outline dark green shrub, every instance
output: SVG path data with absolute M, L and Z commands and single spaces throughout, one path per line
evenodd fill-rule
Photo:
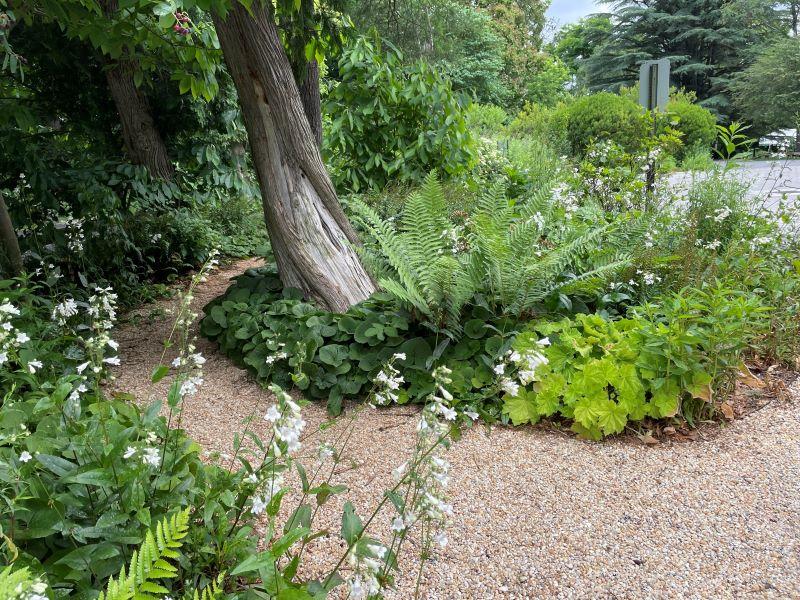
M 631 98 L 607 92 L 602 92 L 580 98 L 569 106 L 567 120 L 567 138 L 572 152 L 580 156 L 593 141 L 609 140 L 632 152 L 640 150 L 648 133 L 648 121 L 642 109 Z
M 204 308 L 206 315 L 201 322 L 201 334 L 219 343 L 222 351 L 254 372 L 259 378 L 285 386 L 295 386 L 310 398 L 327 399 L 329 410 L 334 413 L 340 412 L 343 399 L 362 399 L 371 388 L 374 377 L 394 354 L 401 353 L 407 357 L 396 362 L 407 382 L 407 387 L 399 392 L 399 403 L 420 401 L 434 389 L 430 372 L 433 364 L 446 364 L 454 371 L 452 389 L 458 403 L 469 403 L 481 396 L 493 377 L 489 367 L 493 358 L 506 349 L 514 330 L 514 322 L 507 319 L 494 319 L 487 309 L 475 307 L 464 316 L 464 337 L 456 342 L 417 325 L 409 313 L 399 308 L 389 296 L 380 293 L 342 314 L 329 313 L 303 301 L 298 290 L 283 289 L 274 267 L 247 270 L 224 294 Z
M 338 65 L 341 81 L 331 89 L 325 109 L 331 120 L 325 136 L 327 156 L 336 185 L 358 191 L 364 189 L 381 189 L 391 180 L 409 181 L 420 180 L 433 169 L 450 176 L 465 172 L 474 161 L 473 141 L 467 125 L 465 100 L 453 92 L 451 83 L 423 61 L 403 66 L 401 54 L 388 43 L 384 49 L 379 39 L 362 37 L 344 51 Z

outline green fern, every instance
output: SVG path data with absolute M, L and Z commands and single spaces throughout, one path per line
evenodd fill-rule
M 434 326 L 446 326 L 451 334 L 459 334 L 463 308 L 480 292 L 497 312 L 522 317 L 555 294 L 596 294 L 616 275 L 631 263 L 633 249 L 645 232 L 646 224 L 642 219 L 620 219 L 607 223 L 605 214 L 590 206 L 582 209 L 579 218 L 567 219 L 555 204 L 550 189 L 542 189 L 518 201 L 509 201 L 503 184 L 493 185 L 481 195 L 470 221 L 466 252 L 454 255 L 448 239 L 443 234 L 451 225 L 442 187 L 434 175 L 429 175 L 420 189 L 409 197 L 400 216 L 398 229 L 359 199 L 351 202 L 356 219 L 367 233 L 366 246 L 357 249 L 367 267 L 383 289 Z
M 0 598 L 8 600 L 22 599 L 28 597 L 32 587 L 37 583 L 27 567 L 13 570 L 11 565 L 0 570 Z
M 350 201 L 357 220 L 374 243 L 357 249 L 364 263 L 384 290 L 393 295 L 399 302 L 420 315 L 430 324 L 436 327 L 446 327 L 455 332 L 461 331 L 460 319 L 463 306 L 474 296 L 475 290 L 463 264 L 452 252 L 449 241 L 443 234 L 451 225 L 442 187 L 435 175 L 431 174 L 425 180 L 422 186 L 405 202 L 398 229 L 383 219 L 371 208 L 360 200 Z
M 191 594 L 187 593 L 184 597 L 185 600 L 217 600 L 223 597 L 224 591 L 222 587 L 224 578 L 224 574 L 220 574 L 217 579 L 208 584 L 201 592 L 194 590 Z
M 109 581 L 105 592 L 100 594 L 99 600 L 147 600 L 158 599 L 169 592 L 155 580 L 175 578 L 178 569 L 167 560 L 177 560 L 180 555 L 178 551 L 182 545 L 182 541 L 188 533 L 189 508 L 178 513 L 159 522 L 154 531 L 149 531 L 139 550 L 134 552 L 127 571 L 124 566 L 116 580 L 112 577 Z

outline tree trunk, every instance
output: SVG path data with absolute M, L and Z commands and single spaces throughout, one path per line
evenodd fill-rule
M 310 60 L 307 65 L 305 78 L 299 86 L 299 91 L 305 114 L 307 118 L 318 147 L 322 146 L 322 122 L 319 71 L 319 66 L 316 60 Z
M 281 280 L 285 286 L 298 288 L 331 310 L 341 311 L 366 298 L 375 291 L 375 285 L 361 264 L 351 244 L 358 244 L 357 236 L 339 204 L 334 187 L 326 171 L 305 112 L 289 61 L 280 39 L 267 3 L 255 2 L 252 6 L 252 16 L 238 3 L 234 3 L 224 18 L 215 12 L 213 18 L 223 52 L 237 90 L 261 192 L 266 224 Z
M 146 166 L 152 176 L 170 180 L 174 172 L 164 141 L 154 123 L 146 97 L 136 86 L 133 77 L 135 66 L 128 61 L 115 63 L 106 70 L 107 83 L 120 118 L 123 137 L 127 154 L 133 163 Z
M 10 277 L 18 277 L 22 272 L 23 264 L 17 236 L 12 223 L 8 210 L 1 192 L 0 193 L 0 244 L 6 257 L 9 270 Z
M 127 154 L 133 163 L 145 166 L 152 176 L 168 180 L 172 178 L 174 170 L 164 142 L 152 118 L 149 104 L 145 95 L 135 84 L 134 77 L 137 64 L 123 57 L 115 61 L 108 61 L 108 67 L 105 72 L 110 92 L 120 118 L 123 138 Z M 103 0 L 103 7 L 107 17 L 111 18 L 118 10 L 118 0 Z

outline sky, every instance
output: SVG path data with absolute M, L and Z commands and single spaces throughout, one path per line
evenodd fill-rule
M 602 2 L 597 3 L 593 0 L 552 0 L 550 7 L 547 12 L 547 16 L 558 26 L 564 25 L 578 20 L 586 15 L 606 10 Z

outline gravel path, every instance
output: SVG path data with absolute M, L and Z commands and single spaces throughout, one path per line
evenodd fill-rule
M 800 404 L 777 400 L 720 431 L 705 429 L 696 441 L 645 446 L 628 439 L 593 444 L 553 431 L 535 428 L 473 427 L 448 453 L 452 466 L 451 497 L 455 512 L 449 545 L 427 564 L 421 581 L 422 597 L 434 600 L 511 598 L 800 598 Z M 201 339 L 197 345 L 206 357 L 205 384 L 185 410 L 183 426 L 206 449 L 228 450 L 244 419 L 253 412 L 260 417 L 271 402 L 270 394 Z M 353 463 L 335 479 L 351 488 L 348 496 L 362 515 L 371 512 L 391 480 L 390 470 L 402 462 L 414 443 L 414 407 L 366 410 L 357 419 L 348 453 Z M 118 331 L 123 368 L 117 373 L 116 387 L 145 399 L 154 392 L 146 385 L 171 323 L 162 311 L 144 307 L 135 320 Z M 198 309 L 227 288 L 229 278 L 257 262 L 241 261 L 216 272 L 195 296 Z M 335 536 L 321 539 L 308 552 L 314 566 L 332 565 L 341 553 Z M 400 564 L 406 571 L 391 599 L 413 599 L 415 573 L 411 564 Z M 320 521 L 337 531 L 342 499 L 328 503 Z M 310 430 L 327 419 L 322 405 L 310 405 L 303 410 Z M 376 520 L 379 532 L 386 529 L 388 517 Z

